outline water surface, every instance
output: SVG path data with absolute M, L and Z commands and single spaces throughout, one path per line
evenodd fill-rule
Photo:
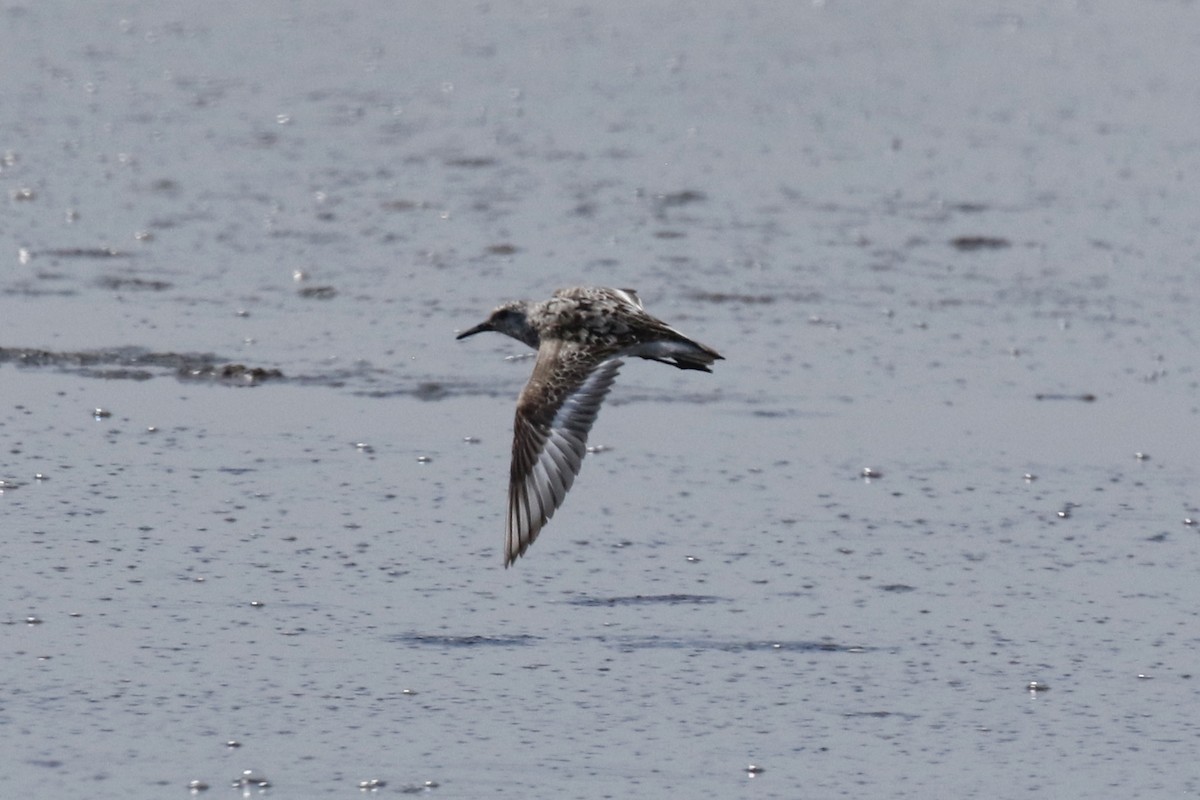
M 1198 10 L 1190 3 L 981 6 L 750 3 L 715 11 L 681 4 L 449 4 L 415 10 L 388 3 L 209 4 L 193 10 L 105 3 L 11 5 L 0 11 L 2 237 L 9 261 L 0 278 L 0 430 L 6 551 L 0 567 L 3 784 L 12 796 L 164 797 L 202 780 L 216 797 L 251 769 L 277 798 L 352 796 L 371 779 L 380 793 L 454 797 L 995 797 L 1176 797 L 1197 792 L 1197 517 L 1196 134 L 1200 121 L 1191 61 Z M 503 512 L 513 401 L 532 363 L 505 337 L 452 338 L 503 300 L 583 282 L 638 288 L 649 309 L 727 356 L 712 376 L 629 363 L 592 433 L 596 445 L 571 495 L 525 559 L 502 569 Z

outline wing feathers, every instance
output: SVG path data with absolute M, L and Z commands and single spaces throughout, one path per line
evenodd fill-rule
M 587 436 L 598 414 L 601 403 L 613 384 L 622 362 L 564 342 L 543 341 L 533 373 L 519 400 L 515 419 L 505 556 L 506 567 L 523 554 L 562 503 L 580 469 L 586 450 Z

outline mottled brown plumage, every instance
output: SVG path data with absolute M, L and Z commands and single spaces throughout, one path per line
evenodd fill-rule
M 716 351 L 694 341 L 644 311 L 634 290 L 593 287 L 578 287 L 559 290 L 545 302 L 518 301 L 499 306 L 486 321 L 458 335 L 459 340 L 483 331 L 500 331 L 538 350 L 532 375 L 520 395 L 515 416 L 505 553 L 506 567 L 525 552 L 560 505 L 578 473 L 586 450 L 586 438 L 626 356 L 637 356 L 681 368 L 711 372 L 710 364 L 722 358 Z

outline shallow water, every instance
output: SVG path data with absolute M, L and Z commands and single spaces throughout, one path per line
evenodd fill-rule
M 11 259 L 0 280 L 0 430 L 6 548 L 0 567 L 3 784 L 13 796 L 163 797 L 203 780 L 215 797 L 252 769 L 278 798 L 348 796 L 374 778 L 381 793 L 459 797 L 948 796 L 1177 797 L 1196 793 L 1198 589 L 1196 175 L 1200 113 L 1190 75 L 1194 4 L 1044 6 L 753 4 L 703 14 L 685 5 L 446 5 L 414 11 L 383 3 L 209 4 L 201 10 L 48 3 L 0 9 L 2 235 Z M 504 337 L 452 338 L 499 302 L 581 282 L 638 288 L 649 309 L 727 356 L 712 376 L 628 363 L 591 436 L 595 445 L 569 498 L 526 557 L 502 569 L 503 511 L 513 401 L 532 364 Z

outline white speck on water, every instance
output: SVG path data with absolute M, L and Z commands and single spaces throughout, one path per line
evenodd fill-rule
M 265 775 L 258 773 L 253 770 L 247 769 L 242 772 L 241 776 L 232 782 L 233 788 L 253 788 L 264 789 L 269 788 L 270 784 L 269 779 Z

